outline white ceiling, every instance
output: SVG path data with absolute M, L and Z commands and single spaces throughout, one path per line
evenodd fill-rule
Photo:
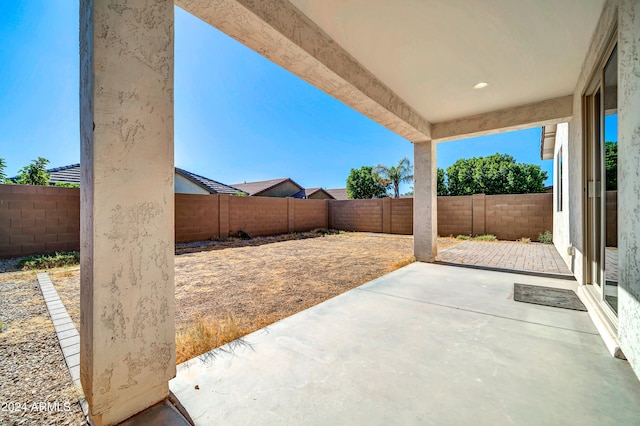
M 600 0 L 309 0 L 289 0 L 363 65 L 430 122 L 438 122 L 559 97 L 573 93 L 591 38 L 605 1 Z M 482 81 L 490 83 L 486 89 L 476 90 L 472 87 Z

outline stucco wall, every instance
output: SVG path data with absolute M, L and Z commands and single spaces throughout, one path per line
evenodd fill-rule
M 180 193 L 183 194 L 209 194 L 209 191 L 206 190 L 198 185 L 195 184 L 184 177 L 177 173 L 176 172 L 174 182 L 174 189 L 176 194 Z
M 573 96 L 574 105 L 573 110 L 574 114 L 569 127 L 569 135 L 567 157 L 565 161 L 568 163 L 568 185 L 566 189 L 568 197 L 569 231 L 569 241 L 575 248 L 575 255 L 572 261 L 572 270 L 579 283 L 585 284 L 584 268 L 586 245 L 584 234 L 584 214 L 583 205 L 584 201 L 583 148 L 583 128 L 584 124 L 582 113 L 583 96 L 600 61 L 604 54 L 611 35 L 617 23 L 617 12 L 619 0 L 608 0 L 604 8 L 599 22 L 594 34 L 591 45 L 583 63 L 580 75 Z
M 569 123 L 561 123 L 557 125 L 554 152 L 554 175 L 553 220 L 553 239 L 555 247 L 569 268 L 572 268 L 572 258 L 568 253 L 567 248 L 571 245 L 570 228 L 570 209 L 569 202 L 570 198 L 568 190 L 569 186 L 569 179 L 568 175 L 569 167 L 569 151 L 568 147 L 569 139 Z M 560 175 L 558 168 L 558 158 L 561 151 L 562 155 L 562 186 L 557 183 Z M 563 193 L 561 211 L 558 211 L 558 198 L 557 194 L 561 186 Z
M 640 199 L 640 176 L 638 172 L 640 161 L 640 61 L 639 57 L 640 47 L 640 3 L 636 0 L 621 0 L 619 9 L 618 40 L 619 70 L 618 105 L 619 120 L 618 135 L 618 162 L 619 254 L 619 336 L 621 347 L 638 377 L 640 377 Z

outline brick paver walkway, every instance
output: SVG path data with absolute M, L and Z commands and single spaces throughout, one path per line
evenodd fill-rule
M 527 244 L 507 242 L 487 242 L 467 241 L 438 253 L 437 260 L 443 262 L 492 268 L 568 275 L 572 275 L 565 263 L 558 253 L 554 246 L 550 244 L 532 243 Z

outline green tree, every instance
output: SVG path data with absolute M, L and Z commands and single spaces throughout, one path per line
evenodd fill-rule
M 448 189 L 445 180 L 445 172 L 443 169 L 439 168 L 437 170 L 437 195 L 440 196 L 444 196 L 448 195 Z
M 540 166 L 531 164 L 516 163 L 512 155 L 497 153 L 486 157 L 475 157 L 468 159 L 460 159 L 447 169 L 448 189 L 448 195 L 469 195 L 483 193 L 488 195 L 500 194 L 535 193 L 544 191 L 544 182 L 547 178 L 547 173 L 541 170 Z
M 32 161 L 30 165 L 23 167 L 19 172 L 17 179 L 17 184 L 48 186 L 50 176 L 46 170 L 46 166 L 50 161 L 46 159 L 38 156 L 38 159 Z
M 617 190 L 617 149 L 618 145 L 617 142 L 607 141 L 605 143 L 605 160 L 606 182 L 606 190 Z
M 392 186 L 394 193 L 394 198 L 399 198 L 399 185 L 403 182 L 411 182 L 413 179 L 413 171 L 411 163 L 407 157 L 405 157 L 400 160 L 396 166 L 389 167 L 384 165 L 378 165 L 373 168 L 373 173 L 380 183 L 386 187 Z
M 386 196 L 387 187 L 378 181 L 378 180 L 374 175 L 372 166 L 364 166 L 359 169 L 351 169 L 351 170 L 346 182 L 348 199 L 361 199 L 380 198 Z
M 5 183 L 7 183 L 7 179 L 8 181 L 5 171 L 6 167 L 6 163 L 4 159 L 5 158 L 0 158 L 0 184 Z

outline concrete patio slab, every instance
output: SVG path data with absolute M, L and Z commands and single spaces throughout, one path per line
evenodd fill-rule
M 514 281 L 566 288 L 573 285 L 567 281 L 420 263 L 415 263 L 245 337 L 245 345 L 227 346 L 178 366 L 177 376 L 169 386 L 197 424 L 495 424 L 634 424 L 640 416 L 640 383 L 626 362 L 610 357 L 587 313 L 516 302 L 511 299 Z

